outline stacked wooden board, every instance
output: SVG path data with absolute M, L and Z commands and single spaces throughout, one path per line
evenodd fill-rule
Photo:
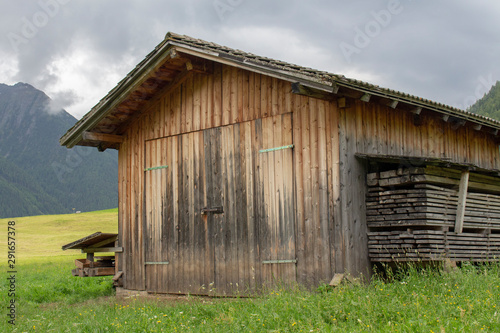
M 462 171 L 438 166 L 401 168 L 367 175 L 368 191 L 366 201 L 367 220 L 370 258 L 375 262 L 400 261 L 429 261 L 442 260 L 446 258 L 457 261 L 471 260 L 476 261 L 488 261 L 500 258 L 500 178 L 489 175 L 470 173 L 463 219 L 463 232 L 454 232 L 459 202 L 459 187 Z
M 87 259 L 76 259 L 75 264 L 76 268 L 71 271 L 73 276 L 87 277 L 102 276 L 115 275 L 115 256 L 104 256 L 102 257 L 94 257 L 94 261 Z

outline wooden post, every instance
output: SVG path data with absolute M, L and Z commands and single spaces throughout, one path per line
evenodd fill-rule
M 455 233 L 462 233 L 463 228 L 465 211 L 468 188 L 469 176 L 469 171 L 462 172 L 459 188 L 458 200 L 456 216 L 455 229 Z

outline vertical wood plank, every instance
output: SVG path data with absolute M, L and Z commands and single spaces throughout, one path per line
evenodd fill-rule
M 329 222 L 328 186 L 327 144 L 326 118 L 327 109 L 326 102 L 321 100 L 318 104 L 318 149 L 319 191 L 319 219 L 320 231 L 319 236 L 321 247 L 321 270 L 317 273 L 322 281 L 330 280 L 330 266 L 331 268 L 330 253 Z
M 196 157 L 194 153 L 194 149 L 195 133 L 190 133 L 185 135 L 187 147 L 184 151 L 186 155 L 184 160 L 185 164 L 183 166 L 187 171 L 185 179 L 186 183 L 187 205 L 186 209 L 188 225 L 188 233 L 186 233 L 187 241 L 187 248 L 186 248 L 188 265 L 186 265 L 188 270 L 186 276 L 188 280 L 190 293 L 196 293 L 198 288 L 195 284 L 196 280 L 196 272 L 197 268 L 196 263 L 197 258 L 195 256 L 196 241 L 195 234 L 196 234 L 195 227 L 196 223 L 195 218 L 195 186 L 194 182 L 195 178 L 195 163 Z
M 284 212 L 283 217 L 283 239 L 284 259 L 297 259 L 296 250 L 295 206 L 294 181 L 294 169 L 293 158 L 294 150 L 288 149 L 283 151 L 283 160 L 282 167 L 280 171 L 283 176 L 283 208 Z M 282 145 L 289 145 L 294 143 L 293 136 L 293 114 L 287 113 L 282 116 Z M 283 278 L 286 282 L 297 282 L 297 268 L 296 264 L 287 264 Z
M 180 255 L 181 246 L 180 229 L 181 227 L 179 219 L 181 207 L 179 205 L 182 200 L 181 193 L 182 179 L 182 175 L 180 167 L 180 149 L 181 143 L 178 137 L 172 137 L 171 151 L 172 161 L 172 203 L 173 239 L 173 245 L 174 249 L 173 254 L 173 263 L 172 267 L 173 273 L 173 277 L 170 290 L 175 293 L 179 292 L 181 287 L 180 282 L 183 278 L 181 270 L 182 268 L 182 259 Z
M 316 272 L 320 272 L 322 263 L 321 252 L 322 245 L 320 236 L 321 232 L 320 217 L 320 196 L 319 163 L 319 155 L 318 120 L 318 101 L 315 99 L 311 99 L 309 103 L 310 125 L 310 141 L 309 145 L 310 149 L 310 168 L 307 170 L 310 172 L 311 194 L 311 209 L 309 235 L 309 240 L 312 244 L 311 249 L 310 258 L 314 258 L 313 261 L 314 265 L 310 267 Z M 319 280 L 318 274 L 314 274 L 311 278 L 313 284 L 317 284 Z
M 248 76 L 248 116 L 247 120 L 252 120 L 257 119 L 256 110 L 256 82 L 255 84 L 256 76 L 257 74 L 253 72 L 250 72 Z
M 283 209 L 282 205 L 284 200 L 283 178 L 282 167 L 284 150 L 267 153 L 272 161 L 269 166 L 270 168 L 270 176 L 273 187 L 271 194 L 271 199 L 274 205 L 272 216 L 270 223 L 272 224 L 274 249 L 274 258 L 280 260 L 285 259 L 287 254 L 284 250 L 283 241 L 285 236 L 283 231 L 284 225 Z M 270 120 L 269 125 L 272 135 L 270 138 L 269 147 L 280 147 L 284 145 L 282 141 L 282 126 L 281 117 L 272 117 Z M 280 264 L 276 264 L 273 271 L 275 279 L 281 279 L 286 268 L 286 266 Z
M 269 154 L 264 154 L 259 154 L 263 171 L 263 201 L 263 227 L 261 235 L 261 241 L 263 260 L 275 260 L 273 248 L 273 227 L 270 222 L 273 217 L 273 202 L 271 199 L 271 195 L 273 188 L 269 166 L 271 163 Z M 272 133 L 269 124 L 269 119 L 262 119 L 262 145 L 261 149 L 265 149 L 269 148 L 269 143 Z M 273 273 L 272 265 L 264 265 L 263 268 L 264 275 L 263 280 L 268 282 L 272 281 L 274 272 Z
M 248 287 L 251 291 L 255 290 L 256 284 L 257 269 L 258 265 L 256 261 L 256 250 L 257 248 L 255 226 L 255 204 L 256 206 L 254 189 L 255 183 L 255 178 L 254 149 L 252 142 L 253 130 L 254 122 L 247 122 L 242 125 L 244 129 L 242 132 L 243 134 L 244 149 L 245 186 L 246 203 L 247 207 L 245 211 L 247 215 L 246 217 L 247 223 L 245 232 L 247 236 L 247 241 L 244 247 L 248 264 L 246 268 L 247 272 L 247 279 Z
M 269 77 L 260 75 L 261 89 L 261 112 L 260 117 L 263 118 L 268 117 L 270 114 L 272 99 L 271 95 L 271 91 L 272 87 L 270 87 L 269 82 Z
M 304 208 L 303 221 L 302 221 L 304 233 L 304 260 L 310 265 L 308 265 L 305 278 L 310 281 L 309 284 L 315 283 L 310 271 L 314 271 L 314 264 L 315 260 L 314 255 L 314 230 L 313 209 L 313 198 L 312 175 L 311 148 L 312 150 L 310 128 L 310 107 L 309 103 L 312 101 L 302 96 L 302 102 L 303 110 L 301 115 L 302 131 L 302 149 L 303 187 L 304 191 L 303 194 Z
M 255 258 L 255 266 L 256 286 L 261 287 L 264 283 L 264 279 L 266 276 L 265 266 L 261 262 L 266 259 L 265 240 L 267 236 L 265 221 L 265 213 L 264 206 L 262 203 L 264 199 L 264 164 L 258 150 L 262 148 L 262 120 L 259 119 L 252 123 L 252 144 L 253 148 L 251 152 L 254 163 L 255 176 L 254 192 L 255 240 L 254 242 L 256 251 Z
M 468 188 L 469 176 L 469 171 L 462 172 L 459 188 L 457 208 L 455 226 L 455 233 L 462 233 L 463 229 L 466 204 Z
M 251 98 L 250 89 L 250 72 L 246 71 L 241 71 L 241 77 L 242 75 L 241 84 L 241 88 L 239 92 L 239 97 L 241 100 L 241 120 L 244 121 L 254 120 L 249 111 L 250 109 L 250 102 Z
M 233 78 L 232 77 L 233 85 L 233 89 L 234 93 L 232 95 L 232 105 L 234 116 L 233 123 L 239 123 L 244 121 L 243 108 L 243 98 L 244 94 L 243 89 L 243 81 L 244 71 L 240 69 L 233 69 L 233 74 L 232 72 Z
M 271 109 L 270 113 L 273 117 L 274 116 L 278 115 L 280 110 L 280 104 L 279 95 L 280 93 L 278 89 L 279 89 L 278 79 L 276 78 L 272 78 L 271 81 Z
M 223 121 L 223 84 L 222 75 L 223 77 L 222 65 L 218 64 L 214 64 L 213 87 L 213 118 L 212 127 L 218 127 L 222 125 Z
M 234 94 L 233 88 L 232 75 L 232 68 L 226 65 L 223 65 L 222 70 L 222 125 L 227 125 L 233 122 L 232 104 L 231 106 L 232 99 L 232 95 Z
M 202 85 L 204 77 L 202 74 L 197 74 L 193 76 L 193 91 L 192 89 L 193 96 L 192 101 L 193 99 L 193 120 L 192 131 L 198 131 L 203 127 L 201 126 L 202 120 L 202 111 L 201 113 L 202 105 L 201 107 L 202 101 L 203 89 Z

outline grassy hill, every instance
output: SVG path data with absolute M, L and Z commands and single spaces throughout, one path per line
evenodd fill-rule
M 98 231 L 108 233 L 117 233 L 118 229 L 118 209 L 112 209 L 100 211 L 77 214 L 53 215 L 47 215 L 24 217 L 9 219 L 0 219 L 0 225 L 6 226 L 8 221 L 15 221 L 16 235 L 16 257 L 21 261 L 33 259 L 39 259 L 43 257 L 49 258 L 57 256 L 71 256 L 81 253 L 77 250 L 72 250 L 62 251 L 61 247 L 66 244 L 89 235 Z M 0 237 L 0 248 L 6 249 L 6 237 Z M 6 257 L 6 250 L 1 254 Z M 79 254 L 84 258 L 85 254 Z
M 500 120 L 500 81 L 497 81 L 495 85 L 491 88 L 489 92 L 468 109 L 468 111 L 489 117 L 495 119 Z

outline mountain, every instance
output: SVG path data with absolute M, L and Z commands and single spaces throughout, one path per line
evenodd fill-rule
M 81 147 L 68 149 L 59 145 L 59 138 L 78 120 L 63 110 L 57 113 L 49 112 L 51 100 L 47 95 L 28 84 L 19 83 L 12 86 L 0 84 L 0 218 L 32 215 L 70 213 L 74 210 L 81 211 L 90 211 L 117 207 L 117 151 L 98 152 L 95 148 Z
M 500 81 L 497 81 L 495 85 L 490 88 L 492 89 L 467 110 L 469 111 L 482 115 L 495 119 L 500 120 Z

